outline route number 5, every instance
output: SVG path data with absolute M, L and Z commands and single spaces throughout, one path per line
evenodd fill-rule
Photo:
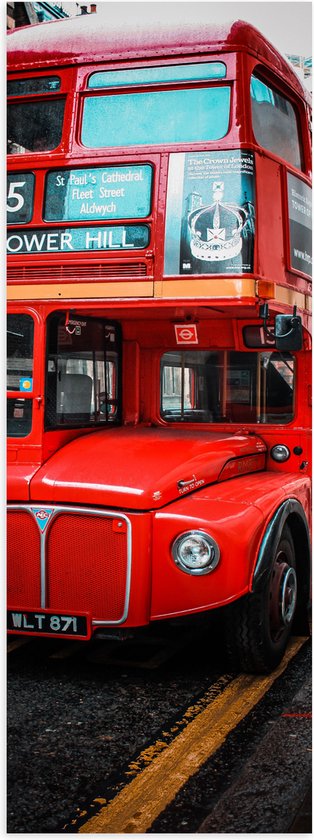
M 8 212 L 18 212 L 23 206 L 25 201 L 24 197 L 21 193 L 17 192 L 17 188 L 21 188 L 25 186 L 25 181 L 21 182 L 11 182 L 9 185 L 8 200 L 12 199 L 16 202 L 13 206 L 7 204 L 7 208 Z

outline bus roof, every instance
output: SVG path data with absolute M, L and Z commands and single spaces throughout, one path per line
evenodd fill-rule
M 142 14 L 134 20 L 130 16 L 126 24 L 117 3 L 114 9 L 110 3 L 109 19 L 99 18 L 97 13 L 46 23 L 21 28 L 9 33 L 8 44 L 8 69 L 17 71 L 52 67 L 148 58 L 154 59 L 165 57 L 169 58 L 184 54 L 190 56 L 197 54 L 223 50 L 228 52 L 244 49 L 264 61 L 302 96 L 306 96 L 306 91 L 292 68 L 278 51 L 264 37 L 254 26 L 239 20 L 221 24 L 203 23 L 174 23 L 165 19 L 160 21 L 148 19 Z

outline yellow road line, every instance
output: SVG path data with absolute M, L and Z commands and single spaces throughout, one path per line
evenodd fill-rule
M 79 833 L 145 833 L 159 815 L 174 798 L 183 785 L 222 744 L 227 736 L 260 700 L 282 672 L 304 643 L 305 639 L 300 637 L 292 640 L 280 665 L 272 674 L 260 677 L 244 674 L 239 676 L 184 729 L 173 741 L 106 806 L 79 828 Z

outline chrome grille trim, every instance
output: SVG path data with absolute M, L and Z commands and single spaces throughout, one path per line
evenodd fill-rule
M 125 588 L 125 597 L 123 613 L 122 617 L 117 621 L 103 620 L 92 621 L 93 626 L 114 626 L 119 625 L 125 622 L 128 616 L 131 581 L 132 551 L 132 528 L 130 520 L 126 515 L 117 511 L 109 511 L 101 509 L 69 506 L 61 506 L 35 502 L 34 504 L 17 504 L 11 503 L 7 505 L 7 510 L 20 510 L 28 512 L 35 519 L 34 510 L 38 510 L 38 508 L 47 508 L 51 512 L 44 531 L 40 533 L 40 564 L 41 586 L 41 609 L 46 609 L 46 545 L 47 537 L 52 522 L 59 514 L 64 513 L 82 514 L 86 516 L 100 516 L 111 519 L 120 519 L 126 521 L 127 531 L 127 568 Z

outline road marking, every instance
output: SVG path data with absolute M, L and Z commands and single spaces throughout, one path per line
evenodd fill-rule
M 145 833 L 192 775 L 196 773 L 201 766 L 222 744 L 228 735 L 259 701 L 280 675 L 305 642 L 305 637 L 299 637 L 292 640 L 281 663 L 273 673 L 264 677 L 243 674 L 233 680 L 204 710 L 200 712 L 170 744 L 158 749 L 151 748 L 151 762 L 107 804 L 95 815 L 80 826 L 77 833 Z M 140 753 L 138 764 L 142 763 Z
M 280 716 L 283 718 L 304 718 L 311 719 L 312 717 L 312 712 L 308 712 L 304 713 L 284 713 Z

